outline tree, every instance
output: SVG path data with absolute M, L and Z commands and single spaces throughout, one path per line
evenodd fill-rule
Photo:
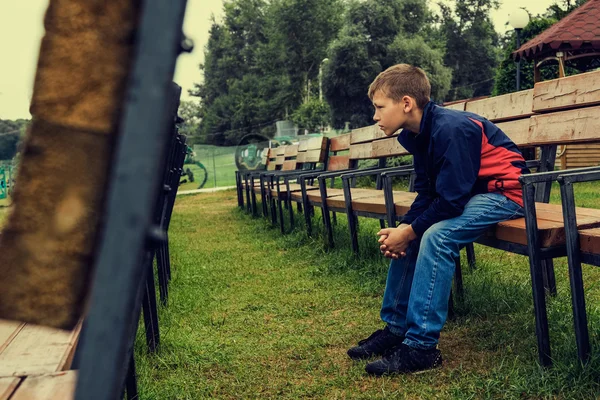
M 426 33 L 432 16 L 423 0 L 368 0 L 351 2 L 346 17 L 346 24 L 335 41 L 330 45 L 328 53 L 329 62 L 324 67 L 324 89 L 326 98 L 332 108 L 332 123 L 335 128 L 342 128 L 348 121 L 352 127 L 364 126 L 372 123 L 372 105 L 366 93 L 370 84 L 380 72 L 395 64 L 408 63 L 424 68 L 434 87 L 434 97 L 441 99 L 449 89 L 450 71 L 443 66 L 443 50 L 439 48 L 439 37 L 435 37 L 437 48 L 431 48 L 420 32 Z
M 316 98 L 313 98 L 302 104 L 292 115 L 291 119 L 300 129 L 306 129 L 310 132 L 318 132 L 320 129 L 329 124 L 330 120 L 330 108 L 327 103 Z
M 444 4 L 440 4 L 441 12 L 441 30 L 446 40 L 446 50 L 444 60 L 444 64 L 451 68 L 453 73 L 452 86 L 446 98 L 447 101 L 481 96 L 490 94 L 493 86 L 493 79 L 498 60 L 497 48 L 500 40 L 489 17 L 490 11 L 498 7 L 498 0 L 456 0 L 454 10 Z
M 9 160 L 15 157 L 18 150 L 21 139 L 24 135 L 30 121 L 25 119 L 9 120 L 4 120 L 0 119 L 0 160 Z

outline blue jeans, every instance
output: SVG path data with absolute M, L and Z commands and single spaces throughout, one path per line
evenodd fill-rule
M 435 347 L 447 317 L 448 304 L 455 267 L 455 261 L 459 256 L 459 250 L 466 245 L 473 242 L 496 223 L 523 216 L 523 208 L 503 195 L 497 193 L 477 194 L 468 202 L 461 216 L 439 222 L 430 227 L 421 238 L 411 242 L 404 257 L 390 262 L 381 312 L 381 317 L 393 333 L 406 336 L 404 343 L 415 348 L 426 349 Z

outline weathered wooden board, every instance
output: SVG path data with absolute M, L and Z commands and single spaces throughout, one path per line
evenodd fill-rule
M 536 203 L 536 207 L 540 242 L 543 247 L 547 247 L 565 244 L 565 233 L 561 206 L 553 204 Z M 525 228 L 525 220 L 523 218 L 502 222 L 497 225 L 495 233 L 498 239 L 521 244 L 527 244 L 527 238 Z M 578 229 L 596 228 L 600 226 L 600 210 L 596 209 L 578 208 L 576 210 L 577 215 Z
M 304 151 L 325 148 L 327 144 L 327 138 L 323 136 L 317 136 L 304 139 L 300 139 L 299 147 L 299 151 Z
M 60 371 L 69 367 L 75 346 L 80 333 L 81 323 L 72 331 L 68 331 L 28 324 L 24 326 L 0 354 L 0 377 L 38 375 Z
M 374 141 L 372 145 L 372 150 L 371 157 L 397 156 L 406 155 L 411 154 L 401 146 L 396 137 L 391 137 L 393 138 L 388 138 Z
M 0 400 L 8 400 L 13 393 L 16 388 L 21 380 L 20 378 L 14 377 L 6 377 L 4 378 L 0 378 Z
M 287 171 L 294 170 L 296 169 L 297 161 L 295 160 L 288 160 L 283 162 L 282 170 Z
M 536 83 L 533 90 L 533 112 L 545 112 L 589 105 L 600 104 L 600 71 L 592 71 L 563 78 L 540 82 Z
M 274 149 L 277 156 L 280 156 L 285 155 L 286 147 L 288 146 L 280 146 Z
M 351 137 L 351 144 L 355 144 L 367 142 L 380 138 L 384 138 L 385 136 L 384 132 L 376 125 L 369 126 L 352 130 Z
M 493 122 L 498 122 L 527 117 L 533 114 L 533 89 L 530 89 L 499 96 L 491 97 L 480 100 L 471 101 L 467 102 L 465 110 L 482 116 Z
M 298 147 L 300 147 L 296 144 L 297 145 L 291 145 L 285 146 L 285 149 L 284 154 L 285 158 L 288 158 L 297 156 L 298 152 Z
M 304 163 L 306 159 L 306 151 L 302 151 L 304 152 L 299 152 L 296 158 L 296 161 L 299 163 Z
M 315 150 L 308 150 L 305 155 L 304 162 L 314 162 L 318 163 L 320 162 L 324 162 L 326 156 L 326 152 L 323 150 L 317 149 Z
M 528 143 L 536 145 L 547 144 L 556 144 L 580 142 L 589 142 L 593 141 L 600 142 L 600 106 L 586 108 L 545 114 L 535 115 L 530 118 L 530 123 Z
M 529 133 L 530 119 L 528 118 L 523 119 L 505 122 L 495 124 L 518 146 L 524 147 L 528 146 Z
M 461 111 L 465 111 L 465 108 L 466 102 L 457 102 L 459 103 L 450 104 L 443 107 L 446 108 Z
M 342 135 L 330 138 L 330 151 L 336 152 L 339 151 L 348 150 L 350 146 L 350 143 L 352 134 L 344 134 Z
M 0 320 L 0 354 L 4 350 L 22 328 L 25 324 L 19 322 L 3 320 Z
M 16 391 L 11 400 L 67 400 L 74 399 L 77 376 L 77 371 L 66 371 L 57 373 L 25 378 L 23 382 Z
M 328 160 L 327 170 L 330 171 L 336 171 L 340 170 L 347 169 L 350 167 L 350 160 L 349 155 L 343 155 L 341 156 L 330 156 Z
M 350 148 L 350 159 L 356 160 L 361 159 L 367 159 L 371 158 L 373 143 L 369 141 L 368 143 L 356 144 L 352 144 Z
M 283 164 L 285 160 L 285 156 L 283 155 L 278 155 L 276 158 L 275 164 L 279 165 L 283 165 Z
M 580 230 L 580 247 L 582 251 L 589 253 L 596 254 L 600 254 L 600 229 L 591 229 L 587 230 Z

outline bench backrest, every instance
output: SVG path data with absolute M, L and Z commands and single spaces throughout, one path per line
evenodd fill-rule
M 328 138 L 321 136 L 301 139 L 299 143 L 275 148 L 268 149 L 265 158 L 266 167 L 268 171 L 279 170 L 288 171 L 302 169 L 309 169 L 315 166 L 319 163 L 325 163 L 327 159 Z
M 368 127 L 352 130 L 350 149 L 350 159 L 352 164 L 356 165 L 359 160 L 374 159 L 379 159 L 382 165 L 387 157 L 400 156 L 408 155 L 410 153 L 400 145 L 397 139 L 397 134 L 390 137 L 385 136 L 384 132 L 379 129 L 377 125 L 373 125 Z

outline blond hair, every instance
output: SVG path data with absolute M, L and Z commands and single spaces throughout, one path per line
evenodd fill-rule
M 403 96 L 408 96 L 413 97 L 416 101 L 418 107 L 422 110 L 430 99 L 431 86 L 426 74 L 422 69 L 408 64 L 397 64 L 380 73 L 371 84 L 368 91 L 368 96 L 372 101 L 376 92 L 380 91 L 395 102 L 400 102 Z

